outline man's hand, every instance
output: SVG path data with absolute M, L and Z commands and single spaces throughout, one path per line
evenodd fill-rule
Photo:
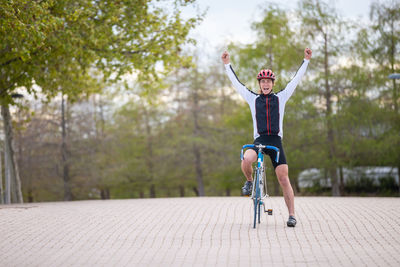
M 222 60 L 224 64 L 228 64 L 230 63 L 230 59 L 229 55 L 227 51 L 224 51 L 221 57 Z
M 308 60 L 310 60 L 312 56 L 312 50 L 308 48 L 307 47 L 304 51 L 304 58 Z

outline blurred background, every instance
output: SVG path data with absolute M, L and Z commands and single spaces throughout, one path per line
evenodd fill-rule
M 303 0 L 296 1 L 124 0 L 0 1 L 0 93 L 1 115 L 0 140 L 0 202 L 5 203 L 94 199 L 204 196 L 238 196 L 245 179 L 240 169 L 240 150 L 242 145 L 253 142 L 251 115 L 247 103 L 236 93 L 226 75 L 220 56 L 225 49 L 230 52 L 232 65 L 241 82 L 254 91 L 258 91 L 256 75 L 261 68 L 271 68 L 277 76 L 274 91 L 283 90 L 302 62 L 305 46 L 314 51 L 306 74 L 286 106 L 283 143 L 289 166 L 289 175 L 296 195 L 355 196 L 399 196 L 400 140 L 399 86 L 400 60 L 400 1 L 337 1 Z M 273 196 L 282 195 L 274 172 L 269 167 L 268 174 L 269 193 Z

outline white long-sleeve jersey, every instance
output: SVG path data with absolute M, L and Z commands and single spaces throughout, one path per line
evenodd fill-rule
M 249 105 L 252 114 L 254 138 L 255 139 L 261 135 L 278 135 L 283 139 L 283 120 L 286 103 L 292 94 L 305 73 L 310 60 L 304 59 L 294 77 L 287 85 L 284 89 L 275 94 L 271 93 L 267 95 L 261 94 L 257 94 L 250 90 L 243 84 L 238 79 L 230 64 L 226 64 L 225 67 L 226 72 L 233 85 L 238 92 L 246 101 Z

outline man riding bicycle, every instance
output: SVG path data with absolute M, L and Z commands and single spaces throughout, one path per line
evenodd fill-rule
M 283 130 L 283 121 L 285 105 L 303 76 L 306 70 L 312 55 L 311 49 L 307 48 L 304 51 L 304 59 L 294 78 L 289 82 L 285 88 L 275 94 L 272 90 L 275 82 L 275 75 L 270 69 L 264 69 L 259 72 L 257 76 L 260 88 L 259 95 L 246 88 L 238 79 L 230 64 L 230 59 L 227 51 L 223 52 L 221 59 L 225 65 L 226 72 L 233 85 L 241 96 L 244 98 L 249 105 L 251 111 L 253 122 L 254 144 L 260 144 L 274 146 L 280 149 L 280 154 L 279 161 L 275 163 L 274 157 L 276 152 L 266 151 L 264 152 L 270 156 L 273 165 L 280 185 L 282 189 L 284 198 L 289 212 L 289 218 L 286 224 L 290 227 L 294 227 L 297 222 L 295 218 L 294 205 L 294 195 L 288 174 L 288 168 L 282 144 Z M 253 172 L 252 164 L 257 160 L 257 152 L 253 149 L 248 149 L 245 153 L 241 164 L 241 168 L 247 180 L 242 189 L 242 195 L 250 195 L 252 190 L 253 178 L 252 176 Z

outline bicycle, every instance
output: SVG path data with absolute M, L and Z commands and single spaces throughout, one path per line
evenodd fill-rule
M 259 225 L 260 223 L 261 204 L 263 206 L 264 210 L 268 215 L 272 215 L 273 211 L 272 209 L 266 209 L 264 199 L 269 196 L 267 192 L 267 187 L 265 170 L 264 161 L 264 149 L 268 149 L 276 151 L 276 157 L 275 161 L 278 162 L 279 160 L 279 148 L 273 146 L 258 144 L 257 145 L 251 144 L 247 144 L 242 147 L 241 152 L 241 160 L 243 160 L 243 150 L 247 148 L 257 148 L 258 151 L 257 166 L 254 172 L 254 176 L 253 183 L 251 198 L 254 205 L 254 221 L 253 228 L 257 228 L 256 227 L 257 216 Z

